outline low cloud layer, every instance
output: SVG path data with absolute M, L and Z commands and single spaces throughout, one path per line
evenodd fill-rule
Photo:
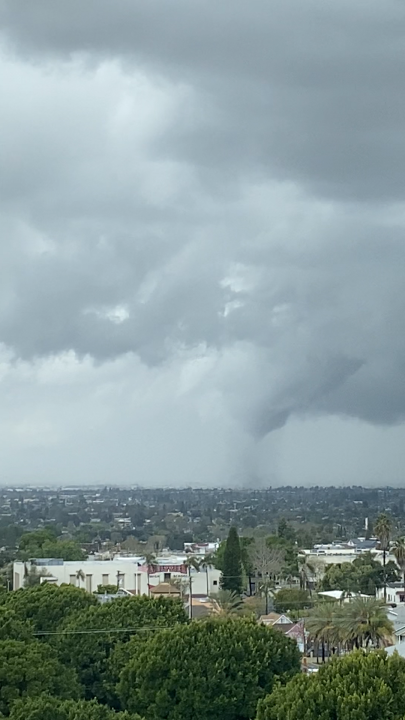
M 159 484 L 338 483 L 401 483 L 405 362 L 403 269 L 405 265 L 404 154 L 404 58 L 401 45 L 405 16 L 401 3 L 343 2 L 336 8 L 323 3 L 237 2 L 230 8 L 180 0 L 86 2 L 0 0 L 1 43 L 0 80 L 6 99 L 0 112 L 3 160 L 0 166 L 0 406 L 2 482 L 134 482 Z

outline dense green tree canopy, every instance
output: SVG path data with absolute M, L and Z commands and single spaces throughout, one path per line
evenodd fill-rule
M 69 561 L 79 561 L 85 559 L 86 555 L 77 542 L 70 540 L 58 540 L 54 530 L 47 528 L 23 534 L 19 541 L 18 559 L 27 560 L 31 558 L 60 558 Z
M 9 639 L 14 640 L 22 640 L 27 641 L 34 638 L 33 633 L 33 624 L 29 621 L 21 618 L 10 608 L 4 605 L 0 605 L 0 640 L 5 640 Z
M 57 538 L 55 530 L 48 528 L 45 528 L 36 530 L 22 534 L 19 541 L 19 550 L 21 553 L 28 552 L 33 548 L 41 548 L 47 542 L 55 542 Z
M 274 608 L 277 613 L 285 613 L 289 611 L 302 611 L 308 608 L 312 607 L 313 603 L 307 590 L 295 588 L 283 588 L 277 592 L 274 597 Z
M 112 707 L 117 708 L 121 708 L 121 703 L 118 694 L 118 687 L 122 670 L 129 662 L 134 657 L 139 653 L 141 648 L 151 635 L 151 632 L 144 632 L 133 636 L 126 642 L 117 642 L 111 651 L 105 666 L 105 671 L 103 674 L 103 685 L 106 702 Z
M 299 653 L 295 642 L 286 638 L 280 633 L 247 619 L 223 619 L 214 619 L 162 631 L 148 639 L 141 647 L 137 647 L 133 657 L 122 671 L 119 692 L 123 706 L 131 712 L 137 711 L 148 720 L 243 720 L 254 717 L 257 700 L 272 689 L 275 676 L 284 681 L 300 670 Z
M 34 640 L 28 643 L 15 640 L 2 640 L 0 644 L 0 712 L 7 716 L 14 702 L 19 698 L 40 696 L 43 692 L 64 698 L 79 698 L 82 692 L 74 672 L 62 666 L 49 646 Z
M 90 607 L 99 605 L 97 599 L 86 591 L 70 585 L 57 586 L 49 583 L 28 588 L 24 588 L 8 594 L 2 598 L 3 605 L 11 610 L 23 621 L 29 620 L 32 624 L 34 631 L 55 631 L 61 622 L 71 615 L 75 617 L 80 613 Z
M 397 655 L 388 658 L 383 651 L 366 654 L 362 651 L 357 651 L 342 658 L 336 658 L 320 669 L 319 673 L 311 676 L 301 675 L 294 678 L 284 687 L 278 687 L 269 696 L 259 703 L 257 720 L 315 720 L 404 720 L 405 708 L 403 691 L 405 680 L 405 661 Z
M 348 592 L 358 592 L 369 595 L 374 595 L 377 588 L 383 587 L 384 579 L 384 569 L 380 562 L 374 559 L 371 553 L 367 553 L 355 559 L 353 563 L 347 562 L 328 566 L 319 586 L 320 590 L 332 590 L 339 589 Z M 398 576 L 395 567 L 392 563 L 387 563 L 386 567 L 387 581 L 393 581 L 398 580 Z
M 73 540 L 58 540 L 55 542 L 44 543 L 41 549 L 41 553 L 40 557 L 60 558 L 66 561 L 80 561 L 86 559 L 87 555 L 81 548 L 79 544 Z M 31 555 L 31 557 L 39 557 L 36 553 L 35 555 Z
M 97 593 L 100 594 L 114 594 L 118 591 L 118 586 L 115 584 L 116 585 L 110 584 L 106 585 L 98 585 L 97 588 Z
M 73 700 L 64 700 L 54 697 L 44 695 L 37 698 L 29 698 L 24 700 L 20 700 L 15 703 L 10 714 L 10 720 L 142 720 L 138 716 L 129 714 L 125 712 L 117 712 L 95 701 Z
M 85 690 L 86 698 L 98 697 L 101 701 L 106 698 L 106 689 L 103 681 L 109 656 L 116 643 L 127 642 L 134 633 L 142 634 L 155 631 L 158 627 L 168 627 L 188 621 L 182 602 L 168 598 L 151 599 L 144 596 L 119 598 L 104 604 L 98 604 L 75 616 L 71 616 L 62 627 L 65 633 L 56 637 L 53 642 L 62 661 L 76 670 Z

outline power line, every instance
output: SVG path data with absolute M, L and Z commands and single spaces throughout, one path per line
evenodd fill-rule
M 184 623 L 179 623 L 169 626 L 137 626 L 129 628 L 117 628 L 97 629 L 77 630 L 69 631 L 71 630 L 53 631 L 36 631 L 32 633 L 35 636 L 62 635 L 92 634 L 115 633 L 120 633 L 144 631 L 157 631 L 170 629 Z

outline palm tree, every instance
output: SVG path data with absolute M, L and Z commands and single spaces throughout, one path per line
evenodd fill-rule
M 331 645 L 335 644 L 339 645 L 343 638 L 337 621 L 338 613 L 338 609 L 335 603 L 330 601 L 325 601 L 315 606 L 310 612 L 305 620 L 305 625 L 309 633 L 316 642 L 321 644 L 322 652 L 322 661 L 325 662 L 325 644 Z
M 393 549 L 393 553 L 395 557 L 396 562 L 399 567 L 403 577 L 404 589 L 404 595 L 405 593 L 405 538 L 403 537 L 398 539 L 394 542 Z
M 381 643 L 385 643 L 393 634 L 394 630 L 393 626 L 386 613 L 384 602 L 373 598 L 368 598 L 356 597 L 350 602 L 344 605 L 341 609 L 337 620 L 337 624 L 341 631 L 346 641 L 358 648 L 367 647 L 371 643 L 378 647 Z
M 156 557 L 154 553 L 147 553 L 145 556 L 145 561 L 147 572 L 147 583 L 148 595 L 150 598 L 150 577 L 151 569 L 153 572 L 153 568 L 155 564 Z
M 191 569 L 194 568 L 199 573 L 201 563 L 195 556 L 190 556 L 185 560 L 185 564 L 188 569 L 189 589 L 189 619 L 192 619 L 193 615 L 192 606 L 192 580 Z
M 80 569 L 76 571 L 76 575 L 77 587 L 80 588 L 81 586 L 81 581 L 84 581 L 85 579 L 85 575 L 82 569 Z
M 383 571 L 384 593 L 384 601 L 386 602 L 387 587 L 386 574 L 386 555 L 389 548 L 390 542 L 391 522 L 389 518 L 386 514 L 381 514 L 378 518 L 375 527 L 375 533 L 379 541 L 379 546 L 383 553 Z
M 218 593 L 211 597 L 214 608 L 214 614 L 226 617 L 243 613 L 245 609 L 243 600 L 238 593 L 227 590 L 221 589 Z
M 206 576 L 206 585 L 207 597 L 208 597 L 210 593 L 209 574 L 209 568 L 213 566 L 214 565 L 215 555 L 215 554 L 210 553 L 212 554 L 206 554 L 203 558 L 200 563 L 200 567 L 205 570 Z

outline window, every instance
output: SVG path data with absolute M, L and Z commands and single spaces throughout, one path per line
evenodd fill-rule
M 92 591 L 92 575 L 88 574 L 90 575 L 86 575 L 86 590 L 91 593 Z
M 69 584 L 74 585 L 76 585 L 76 576 L 77 575 L 73 574 L 69 576 Z
M 218 585 L 218 581 L 216 580 L 213 581 L 213 586 L 217 586 Z
M 102 577 L 102 585 L 105 586 L 109 584 L 109 575 L 107 574 L 103 574 Z

